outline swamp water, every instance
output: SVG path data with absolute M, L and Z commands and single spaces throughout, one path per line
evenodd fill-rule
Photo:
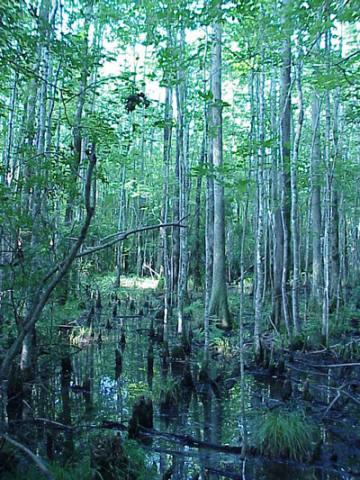
M 182 397 L 177 406 L 166 416 L 160 413 L 160 396 L 180 380 L 169 365 L 164 371 L 161 358 L 162 345 L 154 342 L 154 374 L 150 377 L 147 372 L 147 357 L 152 311 L 139 317 L 127 309 L 113 319 L 105 307 L 97 321 L 97 331 L 101 326 L 102 342 L 86 342 L 69 348 L 72 365 L 71 377 L 64 381 L 58 356 L 46 354 L 39 357 L 38 374 L 33 387 L 31 396 L 21 407 L 21 412 L 8 410 L 8 418 L 2 418 L 9 425 L 9 433 L 43 457 L 80 465 L 88 453 L 89 438 L 99 432 L 119 431 L 126 437 L 125 429 L 131 416 L 134 402 L 142 395 L 152 398 L 154 407 L 154 431 L 145 442 L 150 465 L 155 464 L 160 479 L 172 464 L 173 469 L 172 480 L 190 479 L 198 473 L 211 480 L 227 478 L 283 480 L 300 479 L 343 479 L 360 478 L 359 409 L 351 405 L 352 416 L 348 418 L 339 413 L 339 420 L 333 433 L 334 420 L 328 422 L 328 428 L 319 423 L 317 433 L 323 442 L 323 453 L 320 461 L 310 464 L 282 461 L 272 461 L 250 455 L 244 464 L 240 459 L 240 422 L 241 400 L 240 377 L 234 375 L 235 360 L 218 355 L 211 362 L 211 378 L 224 376 L 220 396 L 211 386 L 201 393 L 191 393 Z M 259 371 L 255 374 L 246 370 L 245 383 L 245 404 L 247 420 L 250 430 L 253 419 L 282 403 L 283 380 L 271 378 Z M 192 344 L 190 366 L 194 377 L 203 356 L 202 339 Z M 315 388 L 311 390 L 325 410 L 334 398 L 330 391 Z M 295 362 L 293 366 L 292 379 L 295 388 L 306 380 L 301 365 Z M 331 386 L 332 378 L 323 373 L 307 373 L 306 377 L 315 382 Z M 124 332 L 127 345 L 122 349 L 122 372 L 115 368 L 115 350 L 120 349 L 121 337 Z M 169 351 L 178 342 L 173 330 L 169 342 Z M 228 337 L 228 345 L 238 343 L 236 338 Z M 297 409 L 296 401 L 291 399 L 291 409 Z M 336 462 L 328 459 L 336 450 Z M 113 329 L 104 328 L 109 318 Z M 202 441 L 199 446 L 193 439 Z M 219 338 L 224 335 L 219 329 Z

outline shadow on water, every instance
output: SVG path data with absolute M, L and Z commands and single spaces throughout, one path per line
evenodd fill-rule
M 245 479 L 289 480 L 360 478 L 359 443 L 352 451 L 343 453 L 344 464 L 325 461 L 313 464 L 298 464 L 294 462 L 271 461 L 251 455 L 246 460 L 245 468 L 239 454 L 224 448 L 228 446 L 241 448 L 239 433 L 241 402 L 240 381 L 229 374 L 234 367 L 232 363 L 226 364 L 219 359 L 212 361 L 211 376 L 219 383 L 205 384 L 200 389 L 186 390 L 181 385 L 181 371 L 185 364 L 174 366 L 167 357 L 164 361 L 162 344 L 155 341 L 149 347 L 149 332 L 155 324 L 150 316 L 136 316 L 131 312 L 123 311 L 121 316 L 113 316 L 107 329 L 107 314 L 98 314 L 97 325 L 101 330 L 101 342 L 89 342 L 81 348 L 67 347 L 62 367 L 51 358 L 39 363 L 39 371 L 29 403 L 38 429 L 37 449 L 50 459 L 55 458 L 78 463 L 85 444 L 92 432 L 105 425 L 125 429 L 130 419 L 134 403 L 140 396 L 151 397 L 154 404 L 154 432 L 151 445 L 146 447 L 152 462 L 156 463 L 161 477 L 171 471 L 173 480 L 200 478 L 211 480 L 227 478 L 240 479 L 246 471 Z M 284 380 L 263 375 L 254 375 L 248 372 L 245 381 L 245 398 L 246 412 L 250 419 L 267 409 L 275 408 L 278 402 L 282 402 Z M 332 433 L 330 421 L 328 429 L 318 430 L 327 450 L 336 449 L 339 454 L 347 448 L 336 435 L 347 434 L 339 431 Z M 8 404 L 7 422 L 15 426 L 24 419 L 23 402 Z M 203 355 L 203 345 L 194 345 L 190 360 L 190 370 L 195 378 Z M 160 407 L 160 401 L 168 389 L 176 399 L 175 404 L 164 414 Z M 292 376 L 296 397 L 296 385 L 304 381 L 304 376 L 300 373 Z M 169 340 L 169 352 L 179 342 L 174 331 Z M 320 399 L 325 405 L 326 400 L 321 392 Z M 324 383 L 324 376 L 316 381 Z M 358 425 L 353 433 L 356 438 Z M 353 471 L 352 475 L 341 470 Z M 196 446 L 192 439 L 200 441 Z M 224 383 L 224 372 L 227 379 Z

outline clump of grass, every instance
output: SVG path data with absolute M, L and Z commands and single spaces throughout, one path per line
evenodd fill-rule
M 257 452 L 262 455 L 271 458 L 280 458 L 303 462 L 309 460 L 312 456 L 313 450 L 314 428 L 306 419 L 304 414 L 300 412 L 286 412 L 278 410 L 270 412 L 258 419 L 255 424 L 252 436 L 252 442 Z
M 92 328 L 80 326 L 82 327 L 74 328 L 72 331 L 70 335 L 70 343 L 76 345 L 87 343 L 90 341 L 91 337 L 91 329 Z

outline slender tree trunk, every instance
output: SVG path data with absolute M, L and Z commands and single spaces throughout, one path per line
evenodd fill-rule
M 311 181 L 312 213 L 313 248 L 313 264 L 312 287 L 312 298 L 315 308 L 320 308 L 323 291 L 323 261 L 321 247 L 322 224 L 321 221 L 321 196 L 320 192 L 321 172 L 321 157 L 320 134 L 319 123 L 320 125 L 320 109 L 319 94 L 315 88 L 312 94 L 312 123 L 313 137 L 311 153 L 311 165 L 310 169 Z
M 144 175 L 145 149 L 145 105 L 142 105 L 141 130 L 140 158 L 140 165 L 138 177 L 137 181 L 141 189 Z M 144 242 L 143 233 L 139 232 L 137 236 L 137 259 L 136 266 L 137 276 L 140 277 L 143 275 L 144 256 Z M 138 211 L 138 224 L 142 226 L 144 219 L 144 212 L 146 199 L 140 191 L 138 198 L 138 203 L 137 207 Z M 143 81 L 145 86 L 146 74 L 146 70 L 144 66 Z M 144 62 L 146 62 L 147 58 L 147 50 L 145 47 Z M 145 88 L 143 92 L 146 96 Z
M 207 172 L 205 191 L 205 213 L 206 217 L 205 222 L 205 298 L 204 321 L 204 331 L 205 335 L 204 350 L 204 362 L 206 367 L 209 363 L 210 359 L 210 309 L 209 311 L 210 304 L 212 273 L 212 243 L 213 239 L 211 235 L 211 231 L 213 216 L 213 203 L 211 200 L 211 188 L 212 180 L 209 174 Z M 205 100 L 204 105 L 203 122 L 204 126 L 203 141 L 203 160 L 206 167 L 209 168 L 210 164 L 209 160 L 208 123 L 208 112 L 207 103 Z M 206 61 L 208 49 L 208 36 L 206 40 L 203 63 L 203 92 L 206 93 L 207 89 Z
M 245 250 L 246 229 L 248 218 L 248 214 L 250 191 L 250 186 L 252 165 L 254 133 L 255 122 L 254 111 L 254 97 L 253 92 L 254 72 L 252 69 L 249 84 L 250 97 L 251 119 L 249 138 L 249 159 L 248 180 L 246 190 L 246 196 L 245 211 L 243 219 L 243 226 L 241 242 L 240 261 L 240 296 L 239 317 L 240 327 L 239 331 L 240 355 L 241 394 L 241 429 L 240 433 L 242 437 L 242 458 L 245 459 L 247 452 L 247 426 L 245 410 L 245 380 L 244 343 L 244 278 L 245 272 L 244 268 Z
M 180 186 L 180 150 L 182 147 L 180 139 L 179 126 L 177 126 L 176 148 L 175 163 L 175 179 L 173 192 L 173 196 L 172 221 L 175 223 L 179 221 L 180 217 L 180 210 L 179 212 L 180 204 L 180 194 L 179 190 Z M 177 291 L 178 287 L 179 270 L 180 254 L 180 234 L 179 229 L 173 227 L 172 232 L 172 250 L 171 261 L 172 265 L 171 272 L 171 288 L 173 292 Z
M 283 246 L 282 250 L 283 256 L 281 286 L 283 311 L 285 323 L 289 337 L 291 337 L 290 315 L 288 295 L 288 287 L 290 263 L 290 206 L 291 202 L 290 197 L 291 188 L 290 169 L 291 121 L 291 32 L 288 27 L 289 19 L 288 19 L 290 0 L 284 0 L 284 10 L 282 20 L 284 28 L 281 52 L 282 63 L 281 67 L 280 90 L 280 145 L 281 167 L 281 215 L 283 235 Z
M 263 166 L 265 162 L 265 148 L 264 144 L 265 140 L 265 100 L 264 96 L 265 80 L 264 66 L 262 64 L 260 75 L 260 81 L 258 90 L 259 110 L 259 142 L 260 146 L 257 158 L 256 173 L 257 195 L 257 208 L 255 238 L 255 290 L 254 307 L 255 311 L 254 334 L 254 347 L 256 360 L 260 362 L 262 327 L 263 301 L 263 291 L 264 273 L 262 257 L 263 233 L 264 188 L 263 171 Z
M 299 113 L 294 142 L 293 153 L 291 164 L 291 191 L 292 195 L 291 212 L 292 229 L 293 249 L 293 274 L 292 297 L 292 312 L 295 335 L 300 335 L 301 331 L 301 322 L 299 310 L 300 267 L 300 237 L 299 230 L 298 207 L 297 180 L 297 168 L 301 135 L 304 115 L 303 108 L 302 90 L 301 83 L 301 57 L 299 52 L 296 70 L 296 82 L 298 94 L 298 109 Z
M 214 166 L 217 170 L 216 177 L 214 184 L 214 250 L 213 273 L 212 287 L 210 303 L 210 314 L 218 316 L 224 328 L 231 328 L 231 318 L 228 306 L 226 283 L 225 248 L 225 213 L 224 190 L 218 170 L 222 165 L 222 115 L 221 90 L 221 12 L 218 16 L 217 22 L 214 28 L 215 34 L 215 39 L 212 51 L 211 71 L 213 100 L 211 125 L 214 131 L 214 137 L 212 141 L 213 156 Z M 219 12 L 221 11 L 221 4 L 219 3 Z
M 73 168 L 72 178 L 69 183 L 70 190 L 65 213 L 65 224 L 70 225 L 73 219 L 73 206 L 76 195 L 76 188 L 82 156 L 82 128 L 81 124 L 86 95 L 86 89 L 88 81 L 89 72 L 88 59 L 89 38 L 90 20 L 92 6 L 89 5 L 86 10 L 84 25 L 84 32 L 82 49 L 83 57 L 83 63 L 80 80 L 79 92 L 74 116 L 73 125 Z
M 307 219 L 306 226 L 305 250 L 305 260 L 304 277 L 304 281 L 303 285 L 304 289 L 304 322 L 307 322 L 308 317 L 309 299 L 309 271 L 310 249 L 310 242 L 311 222 L 312 200 L 310 194 L 308 201 Z
M 325 126 L 325 159 L 326 165 L 324 215 L 324 244 L 323 248 L 324 262 L 324 284 L 323 301 L 322 324 L 322 333 L 326 347 L 328 348 L 329 344 L 329 321 L 330 299 L 330 274 L 331 262 L 330 242 L 331 214 L 331 179 L 330 136 L 331 122 L 330 99 L 330 92 L 328 88 L 325 93 L 325 111 L 326 115 Z M 328 30 L 325 35 L 326 74 L 330 75 L 330 31 Z
M 340 246 L 339 229 L 340 225 L 339 206 L 339 199 L 337 179 L 335 174 L 332 184 L 331 201 L 331 278 L 330 307 L 333 312 L 338 302 L 338 293 L 340 293 Z M 341 157 L 341 151 L 339 132 L 339 120 L 340 98 L 340 89 L 338 88 L 335 93 L 333 112 L 333 155 L 334 163 L 332 169 L 333 172 Z
M 280 142 L 281 168 L 281 213 L 283 236 L 283 246 L 282 250 L 283 256 L 281 285 L 283 310 L 284 318 L 289 337 L 291 336 L 290 321 L 290 315 L 288 295 L 288 287 L 290 264 L 290 206 L 291 202 L 290 197 L 291 188 L 290 169 L 291 129 L 291 32 L 288 26 L 289 20 L 290 0 L 284 0 L 283 4 L 284 8 L 282 22 L 284 29 L 281 52 L 282 63 L 281 67 L 280 90 Z
M 194 243 L 194 251 L 192 256 L 194 264 L 194 289 L 198 290 L 202 287 L 201 274 L 201 267 L 200 269 L 201 261 L 201 233 L 200 229 L 201 201 L 202 173 L 200 173 L 197 178 L 195 201 L 194 228 L 194 234 L 195 238 Z M 201 156 L 199 163 L 200 168 L 203 168 L 206 162 L 206 134 L 207 136 L 206 127 L 206 123 L 204 127 Z
M 5 149 L 4 154 L 5 176 L 0 175 L 0 183 L 10 184 L 11 182 L 10 163 L 13 138 L 14 120 L 16 104 L 16 96 L 18 80 L 18 74 L 16 70 L 14 72 L 14 79 L 13 83 L 11 103 L 8 126 L 6 151 Z
M 125 211 L 126 207 L 125 194 L 126 172 L 126 165 L 124 165 L 122 169 L 122 184 L 121 188 L 120 201 L 118 223 L 118 232 L 121 232 L 123 228 L 126 223 L 125 218 L 126 220 L 126 215 Z M 120 282 L 122 267 L 122 247 L 123 243 L 118 244 L 116 250 L 117 273 L 116 282 L 116 287 L 120 287 Z
M 180 218 L 184 218 L 183 225 L 187 226 L 188 194 L 188 155 L 187 140 L 186 103 L 186 98 L 187 80 L 183 65 L 183 56 L 185 49 L 185 31 L 183 28 L 181 32 L 180 49 L 180 62 L 178 75 L 177 94 L 178 125 L 179 137 L 179 144 L 180 148 L 179 155 L 179 208 Z M 183 227 L 180 231 L 180 249 L 179 268 L 178 291 L 178 325 L 177 330 L 178 334 L 182 334 L 184 327 L 184 315 L 183 311 L 185 298 L 187 294 L 188 250 L 188 229 Z
M 33 282 L 34 277 L 37 273 L 38 267 L 41 263 L 40 256 L 35 254 L 39 241 L 40 227 L 43 203 L 42 194 L 44 176 L 43 172 L 45 143 L 47 100 L 49 64 L 49 52 L 46 43 L 49 33 L 49 28 L 44 32 L 40 48 L 41 54 L 41 59 L 42 81 L 39 96 L 37 147 L 37 173 L 39 180 L 35 185 L 33 190 L 30 215 L 32 219 L 32 231 L 30 241 L 30 247 L 33 255 L 31 264 L 30 281 L 30 285 L 25 294 L 25 301 L 24 315 L 27 319 L 33 308 L 34 296 L 35 295 Z M 20 367 L 25 381 L 31 378 L 32 362 L 33 329 L 31 329 L 24 338 L 22 345 Z M 44 0 L 41 6 L 40 13 L 41 22 L 47 25 L 49 21 L 50 7 L 50 2 Z
M 166 88 L 165 107 L 165 111 L 164 115 L 165 119 L 164 134 L 164 143 L 163 158 L 165 174 L 164 193 L 164 210 L 163 223 L 167 223 L 168 216 L 169 196 L 169 170 L 171 151 L 171 141 L 172 129 L 171 125 L 172 119 L 172 89 L 169 87 Z M 169 337 L 168 326 L 170 303 L 170 265 L 168 253 L 168 242 L 166 229 L 162 229 L 163 247 L 164 280 L 164 341 L 167 342 Z
M 206 260 L 205 273 L 205 308 L 204 317 L 205 315 L 204 324 L 205 337 L 204 352 L 204 359 L 205 365 L 208 365 L 210 358 L 210 310 L 211 284 L 212 275 L 211 254 L 211 240 L 212 240 L 210 232 L 212 203 L 210 197 L 210 183 L 212 180 L 209 175 L 207 175 L 206 190 L 206 214 L 205 237 L 205 256 Z

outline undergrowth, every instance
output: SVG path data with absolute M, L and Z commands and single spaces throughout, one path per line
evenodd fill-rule
M 307 461 L 311 458 L 313 451 L 314 429 L 310 422 L 306 418 L 304 412 L 287 412 L 278 410 L 268 412 L 255 421 L 252 434 L 252 443 L 258 453 L 269 458 L 277 458 L 288 459 L 301 462 Z

